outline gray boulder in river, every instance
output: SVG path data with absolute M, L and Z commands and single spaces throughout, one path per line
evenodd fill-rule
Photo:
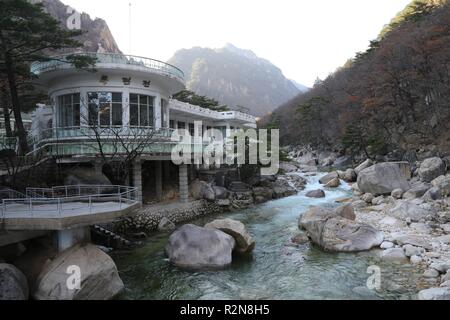
M 223 219 L 219 220 L 215 220 L 205 225 L 205 228 L 216 229 L 226 233 L 230 235 L 235 239 L 236 243 L 235 251 L 240 254 L 248 254 L 253 250 L 255 246 L 255 242 L 245 227 L 244 224 L 239 221 L 234 220 L 230 219 Z
M 317 190 L 313 190 L 306 193 L 306 197 L 313 198 L 324 198 L 326 195 L 324 191 L 319 189 Z
M 108 300 L 113 298 L 121 292 L 124 288 L 124 284 L 119 276 L 117 268 L 111 257 L 94 245 L 89 244 L 84 246 L 77 245 L 61 253 L 53 260 L 45 265 L 38 277 L 35 289 L 33 293 L 33 297 L 38 300 Z M 72 266 L 78 266 L 81 276 L 79 289 L 73 289 L 68 287 L 67 283 L 71 274 L 75 275 L 76 270 L 70 271 Z
M 205 228 L 190 224 L 186 224 L 173 232 L 166 247 L 166 252 L 169 258 L 170 262 L 179 267 L 190 269 L 214 269 L 226 267 L 232 263 L 232 253 L 235 246 L 235 241 L 233 237 L 219 230 Z
M 385 162 L 373 165 L 359 172 L 357 182 L 359 188 L 362 193 L 368 193 L 376 195 L 390 195 L 394 190 L 399 189 L 406 191 L 410 189 L 411 187 L 405 176 L 402 172 L 398 164 Z
M 24 274 L 18 269 L 14 266 L 9 264 L 4 263 L 0 263 L 0 300 L 27 300 L 28 298 L 29 292 L 27 280 Z
M 326 251 L 335 252 L 352 252 L 365 251 L 378 246 L 383 242 L 384 238 L 383 233 L 369 225 L 347 219 L 340 216 L 335 212 L 324 208 L 316 207 L 311 207 L 308 211 L 301 216 L 299 220 L 299 227 L 306 230 L 311 240 L 316 244 Z

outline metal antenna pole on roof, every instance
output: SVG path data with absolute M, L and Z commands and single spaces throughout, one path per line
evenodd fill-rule
M 132 48 L 132 15 L 132 4 L 133 3 L 129 2 L 129 50 L 128 54 L 132 54 L 131 50 Z

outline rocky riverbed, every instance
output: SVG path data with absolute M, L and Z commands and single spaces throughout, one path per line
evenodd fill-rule
M 381 261 L 400 264 L 409 264 L 413 266 L 422 274 L 418 282 L 418 287 L 423 289 L 417 295 L 418 299 L 432 300 L 450 299 L 450 198 L 450 175 L 447 171 L 446 158 L 431 157 L 412 163 L 403 161 L 383 162 L 376 163 L 371 160 L 366 160 L 354 168 L 333 171 L 321 178 L 320 182 L 325 188 L 329 182 L 337 178 L 344 180 L 351 184 L 352 190 L 352 197 L 337 200 L 351 206 L 355 212 L 355 222 L 360 224 L 369 225 L 383 234 L 383 240 L 380 244 L 377 258 Z M 291 153 L 295 161 L 310 166 L 320 161 L 309 155 Z M 338 157 L 332 155 L 331 159 L 326 160 L 327 164 L 333 163 Z M 314 237 L 314 232 L 308 232 L 316 242 L 321 242 Z M 322 212 L 314 216 L 327 215 Z M 347 239 L 345 233 L 341 238 Z

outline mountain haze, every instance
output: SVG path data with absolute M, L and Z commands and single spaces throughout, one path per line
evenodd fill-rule
M 168 62 L 179 67 L 185 72 L 187 89 L 215 99 L 231 107 L 240 106 L 247 107 L 252 115 L 261 116 L 273 111 L 277 107 L 301 93 L 298 87 L 290 80 L 285 77 L 280 69 L 267 60 L 261 58 L 251 51 L 238 48 L 228 43 L 225 47 L 218 49 L 196 47 L 189 49 L 181 49 Z

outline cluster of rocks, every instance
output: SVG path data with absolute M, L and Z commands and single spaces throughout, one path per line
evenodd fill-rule
M 246 208 L 255 204 L 263 203 L 275 199 L 291 196 L 304 189 L 306 182 L 304 178 L 297 174 L 298 167 L 292 163 L 281 162 L 280 167 L 282 174 L 270 176 L 262 176 L 253 179 L 251 184 L 247 184 L 240 182 L 233 182 L 228 189 L 200 180 L 195 180 L 190 184 L 189 189 L 191 197 L 197 200 L 203 199 L 215 203 L 226 210 L 237 210 Z
M 352 159 L 341 152 L 335 152 L 324 150 L 320 151 L 310 148 L 306 147 L 302 147 L 289 146 L 287 149 L 288 157 L 297 163 L 306 167 L 313 167 L 330 168 L 332 167 L 337 168 L 346 167 L 352 164 Z
M 224 219 L 222 220 L 215 220 L 202 227 L 191 224 L 184 225 L 172 233 L 166 247 L 166 252 L 171 263 L 180 268 L 193 269 L 219 269 L 229 266 L 232 262 L 233 254 L 244 255 L 250 255 L 255 246 L 255 242 L 242 223 L 231 219 Z
M 0 300 L 26 300 L 30 298 L 38 300 L 109 300 L 121 293 L 124 289 L 124 285 L 119 276 L 116 266 L 111 258 L 98 247 L 91 244 L 75 246 L 60 253 L 53 252 L 43 247 L 28 250 L 16 260 L 10 263 L 0 263 Z
M 408 263 L 414 265 L 423 270 L 423 279 L 430 288 L 419 292 L 418 298 L 430 300 L 437 299 L 450 299 L 450 213 L 449 208 L 450 180 L 445 161 L 437 156 L 412 164 L 405 162 L 387 162 L 374 164 L 371 160 L 367 160 L 355 169 L 357 183 L 352 185 L 353 193 L 353 198 L 349 199 L 356 210 L 357 221 L 369 223 L 384 233 L 384 240 L 380 245 L 380 260 L 389 263 Z

